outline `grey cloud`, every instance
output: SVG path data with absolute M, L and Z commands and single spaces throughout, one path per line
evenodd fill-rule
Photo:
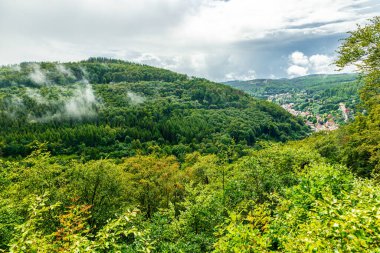
M 322 22 L 310 23 L 299 25 L 291 25 L 286 28 L 287 29 L 299 29 L 316 28 L 321 27 L 326 25 L 335 24 L 346 22 L 348 21 L 347 19 L 345 20 L 336 20 L 328 22 Z
M 379 0 L 366 0 L 362 1 L 358 1 L 358 3 L 345 6 L 342 7 L 341 10 L 350 10 L 357 13 L 364 14 L 369 13 L 373 13 L 379 11 L 380 11 L 380 3 L 377 1 Z
M 212 80 L 221 81 L 226 81 L 238 77 L 245 79 L 250 76 L 255 78 L 282 77 L 287 77 L 288 55 L 297 50 L 301 51 L 308 55 L 323 54 L 332 55 L 340 42 L 339 40 L 348 35 L 344 34 L 338 34 L 322 36 L 288 36 L 285 34 L 279 34 L 260 40 L 246 41 L 232 44 L 223 48 L 223 50 L 208 50 L 204 57 L 205 62 L 204 67 L 197 69 L 193 66 L 189 60 L 180 62 L 174 70 L 193 74 L 191 75 L 207 77 Z
M 341 39 L 347 36 L 346 34 L 337 34 L 321 36 L 315 35 L 302 36 L 302 35 L 292 36 L 283 32 L 280 32 L 259 40 L 244 41 L 227 45 L 222 48 L 209 49 L 205 52 L 199 51 L 195 51 L 189 54 L 184 54 L 179 57 L 170 57 L 158 54 L 148 54 L 136 52 L 121 55 L 122 58 L 127 60 L 170 69 L 177 72 L 186 73 L 192 76 L 203 77 L 217 81 L 225 81 L 235 79 L 240 79 L 278 77 L 287 77 L 288 57 L 293 51 L 301 51 L 308 55 L 323 54 L 332 55 L 340 43 Z M 106 56 L 112 56 L 114 52 L 110 52 Z
M 248 78 L 253 76 L 263 78 L 271 76 L 287 77 L 288 55 L 295 51 L 300 51 L 308 55 L 322 54 L 333 55 L 342 38 L 346 36 L 342 30 L 348 27 L 355 28 L 354 24 L 380 12 L 379 0 L 358 0 L 332 1 L 336 3 L 342 2 L 341 10 L 350 14 L 322 21 L 316 19 L 285 17 L 286 25 L 261 32 L 261 38 L 245 39 L 243 35 L 230 41 L 215 41 L 209 42 L 206 38 L 180 37 L 182 24 L 195 19 L 195 28 L 201 12 L 221 5 L 226 6 L 249 2 L 240 0 L 138 0 L 94 0 L 90 1 L 78 0 L 0 0 L 0 33 L 3 37 L 0 41 L 0 64 L 9 64 L 24 61 L 39 61 L 44 60 L 61 61 L 78 60 L 94 56 L 103 56 L 133 61 L 165 68 L 195 76 L 204 77 L 218 81 L 222 81 L 236 77 Z M 43 75 L 35 70 L 35 75 L 30 77 L 43 82 Z M 244 32 L 255 35 L 254 28 L 244 27 Z M 260 5 L 260 1 L 252 1 L 252 4 Z M 270 21 L 271 17 L 263 17 L 265 21 Z M 243 18 L 236 15 L 235 19 Z M 65 68 L 59 70 L 65 73 Z
M 301 51 L 307 55 L 322 54 L 333 55 L 340 42 L 340 40 L 348 35 L 344 34 L 332 34 L 334 35 L 321 36 L 309 36 L 305 38 L 301 36 L 295 36 L 292 38 L 284 36 L 279 39 L 274 39 L 268 38 L 258 41 L 247 41 L 235 44 L 234 49 L 237 55 L 236 57 L 240 58 L 245 66 L 249 66 L 249 68 L 254 69 L 258 78 L 266 78 L 272 75 L 279 77 L 286 77 L 287 75 L 286 70 L 288 62 L 288 55 L 295 51 Z

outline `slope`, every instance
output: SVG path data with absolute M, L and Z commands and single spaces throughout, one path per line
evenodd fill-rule
M 92 58 L 86 61 L 69 63 L 23 63 L 19 65 L 1 67 L 0 72 L 0 154 L 6 157 L 30 154 L 37 142 L 47 142 L 48 148 L 54 155 L 78 155 L 86 159 L 93 159 L 103 157 L 123 157 L 133 155 L 137 152 L 148 153 L 155 152 L 175 155 L 180 158 L 186 153 L 196 150 L 206 153 L 217 153 L 221 146 L 238 145 L 242 153 L 244 148 L 255 145 L 258 140 L 268 140 L 283 141 L 304 137 L 308 130 L 300 120 L 293 117 L 278 106 L 252 98 L 240 91 L 204 79 L 192 78 L 166 70 L 122 61 L 99 58 Z

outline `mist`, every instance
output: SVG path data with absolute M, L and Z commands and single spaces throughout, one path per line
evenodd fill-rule
M 133 92 L 129 91 L 128 90 L 127 95 L 132 105 L 137 105 L 145 102 L 145 97 L 139 95 Z
M 67 68 L 62 64 L 58 64 L 54 67 L 56 67 L 57 71 L 66 77 L 73 78 L 74 80 L 75 76 L 71 71 L 71 70 Z
M 30 80 L 39 85 L 42 85 L 47 84 L 48 80 L 47 76 L 45 71 L 41 69 L 39 64 L 35 63 L 33 63 L 32 66 L 32 72 L 27 76 L 31 79 Z
M 79 83 L 77 83 L 73 86 L 63 86 L 51 85 L 45 93 L 44 96 L 39 88 L 25 88 L 25 96 L 35 102 L 40 109 L 44 110 L 42 115 L 38 115 L 31 111 L 28 116 L 28 122 L 36 122 L 45 123 L 49 121 L 71 119 L 80 120 L 97 117 L 97 113 L 102 103 L 97 98 L 93 89 L 92 85 L 87 82 L 87 80 L 84 80 Z M 23 100 L 19 98 L 21 104 Z
M 96 110 L 98 102 L 94 93 L 92 86 L 88 83 L 83 86 L 79 87 L 75 90 L 73 96 L 69 100 L 65 102 L 64 109 L 64 115 L 71 118 L 81 119 L 84 117 L 94 117 L 98 114 Z
M 30 98 L 38 104 L 47 104 L 50 102 L 43 96 L 42 96 L 38 89 L 34 89 L 27 87 L 26 87 L 25 91 L 25 95 Z

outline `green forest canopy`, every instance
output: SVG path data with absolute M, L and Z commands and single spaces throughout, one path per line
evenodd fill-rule
M 19 65 L 0 68 L 0 154 L 6 157 L 29 155 L 32 150 L 35 141 L 48 143 L 48 149 L 54 155 L 80 155 L 87 159 L 106 157 L 117 158 L 134 155 L 138 151 L 149 154 L 149 148 L 157 146 L 161 152 L 178 156 L 197 150 L 203 153 L 216 153 L 219 146 L 234 143 L 242 149 L 255 145 L 258 140 L 267 140 L 284 141 L 304 137 L 308 131 L 302 120 L 295 118 L 280 108 L 270 103 L 251 98 L 238 90 L 202 79 L 189 77 L 166 70 L 115 60 L 93 58 L 86 61 L 75 63 L 23 63 Z

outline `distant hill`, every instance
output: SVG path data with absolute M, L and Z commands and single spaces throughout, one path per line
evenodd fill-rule
M 54 155 L 68 155 L 81 156 L 87 159 L 106 157 L 123 157 L 141 153 L 160 152 L 180 157 L 195 150 L 206 153 L 217 153 L 221 145 L 229 146 L 232 142 L 242 148 L 255 145 L 258 140 L 270 140 L 283 141 L 300 138 L 306 135 L 308 129 L 302 121 L 292 116 L 280 107 L 268 102 L 255 99 L 238 90 L 202 79 L 189 77 L 171 71 L 123 61 L 100 58 L 92 58 L 86 61 L 66 63 L 26 63 L 0 67 L 0 156 L 27 156 L 37 142 L 47 142 L 48 148 Z
M 244 91 L 252 96 L 274 102 L 284 107 L 294 114 L 300 115 L 316 126 L 327 123 L 331 119 L 340 125 L 354 116 L 359 99 L 358 91 L 362 85 L 357 74 L 335 74 L 333 75 L 312 75 L 290 79 L 258 79 L 247 81 L 232 81 L 224 83 L 230 86 Z

